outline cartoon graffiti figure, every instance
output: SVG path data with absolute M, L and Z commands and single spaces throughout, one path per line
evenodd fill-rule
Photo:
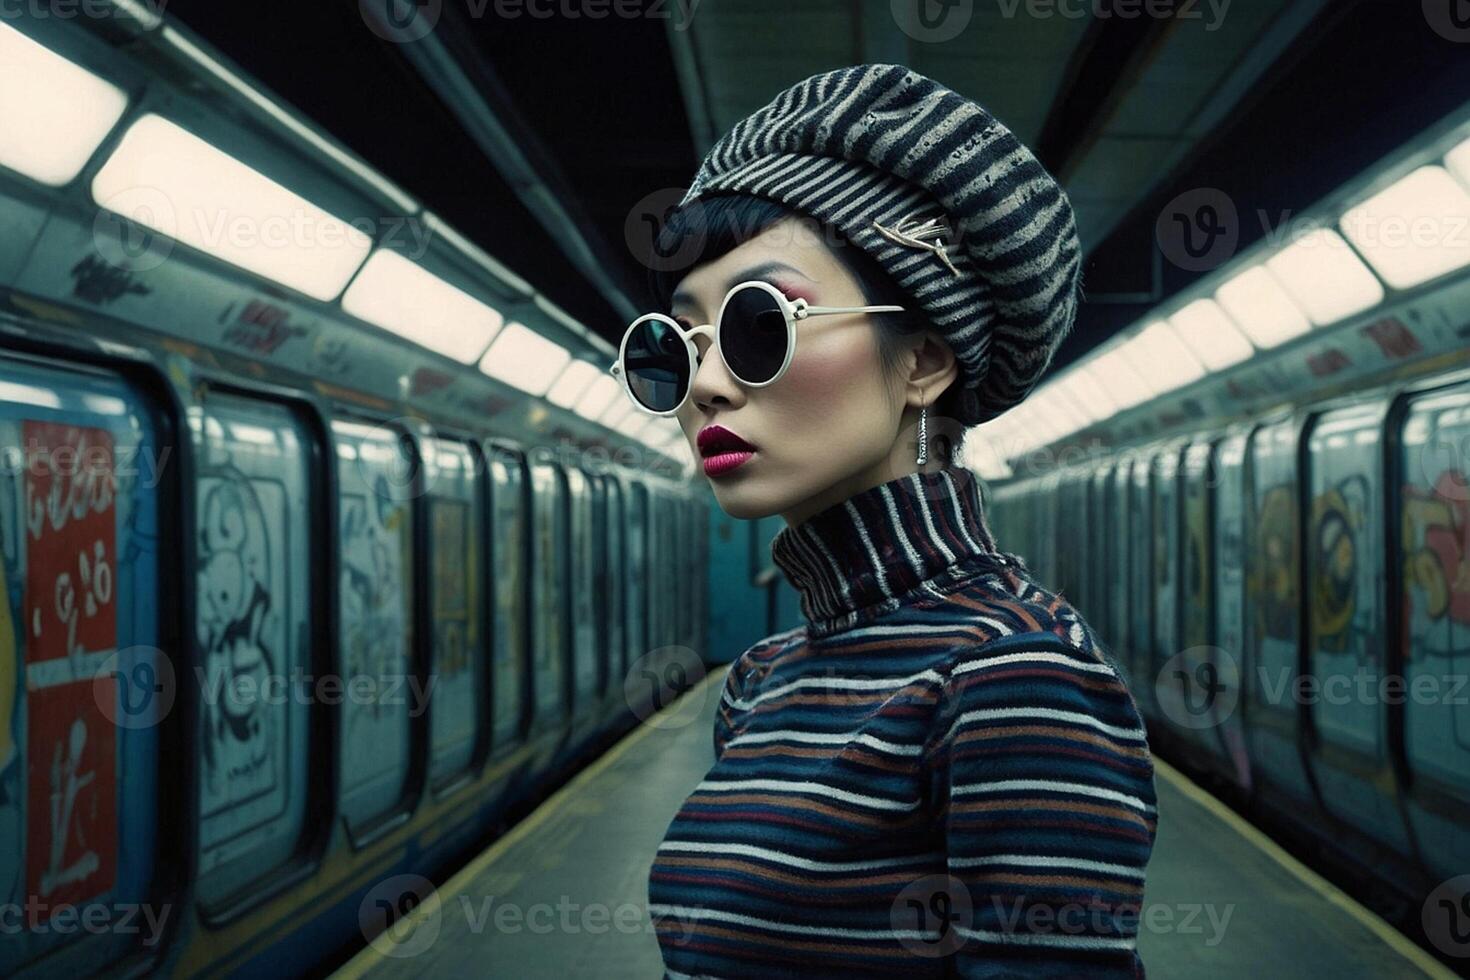
M 1406 591 L 1422 593 L 1426 612 L 1431 620 L 1438 620 L 1448 615 L 1453 622 L 1470 625 L 1470 482 L 1462 471 L 1447 470 L 1439 474 L 1430 491 L 1414 485 L 1404 486 L 1403 508 L 1404 576 Z
M 94 771 L 81 772 L 88 731 L 82 719 L 78 718 L 71 723 L 66 756 L 63 760 L 61 742 L 56 743 L 51 768 L 50 820 L 51 828 L 51 844 L 48 867 L 41 877 L 40 892 L 42 896 L 51 895 L 57 888 L 85 879 L 96 872 L 101 860 L 95 850 L 85 849 L 71 865 L 63 866 L 66 845 L 72 833 L 74 810 L 79 792 L 97 777 Z M 80 825 L 76 829 L 80 838 Z
M 402 676 L 406 668 L 405 618 L 401 574 L 404 506 L 392 500 L 385 480 L 381 478 L 370 497 L 344 495 L 342 518 L 342 560 L 341 589 L 348 681 L 360 676 L 371 678 L 379 695 L 390 689 L 391 679 Z M 378 718 L 385 712 L 381 697 L 375 696 L 358 711 L 351 712 L 348 719 L 349 732 L 358 717 Z
M 1357 610 L 1358 532 L 1364 527 L 1368 494 L 1366 479 L 1359 475 L 1350 478 L 1316 497 L 1313 502 L 1313 550 L 1312 611 L 1314 633 L 1319 650 L 1341 653 L 1348 650 L 1354 634 L 1353 621 Z M 1361 652 L 1372 656 L 1372 644 L 1365 644 Z
M 1279 485 L 1269 489 L 1263 494 L 1255 526 L 1255 552 L 1250 575 L 1250 591 L 1255 611 L 1257 635 L 1289 640 L 1295 639 L 1295 584 L 1296 577 L 1295 510 L 1289 485 Z
M 276 670 L 276 656 L 268 640 L 273 631 L 270 549 L 263 509 L 248 480 L 236 470 L 225 468 L 204 492 L 201 510 L 200 567 L 198 582 L 200 640 L 206 663 L 206 690 L 212 693 L 205 705 L 203 754 L 209 793 L 219 795 L 230 781 L 242 780 L 253 783 L 269 776 L 274 719 L 260 693 Z

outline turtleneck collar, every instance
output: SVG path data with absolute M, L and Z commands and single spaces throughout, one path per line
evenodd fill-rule
M 882 615 L 914 599 L 946 593 L 962 579 L 1003 566 L 1020 564 L 1016 557 L 998 550 L 984 517 L 977 476 L 968 469 L 956 466 L 929 473 L 915 472 L 863 490 L 793 526 L 784 527 L 772 540 L 772 559 L 799 593 L 809 635 L 824 635 Z

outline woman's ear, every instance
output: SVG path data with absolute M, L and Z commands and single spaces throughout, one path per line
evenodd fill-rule
M 910 350 L 908 375 L 906 381 L 908 403 L 914 407 L 934 405 L 941 393 L 947 390 L 959 374 L 959 364 L 949 344 L 934 330 L 925 330 Z

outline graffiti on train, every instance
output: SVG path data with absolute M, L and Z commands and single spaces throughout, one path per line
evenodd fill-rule
M 117 776 L 115 730 L 94 693 L 93 675 L 117 644 L 117 614 L 115 598 L 116 490 L 112 436 L 104 429 L 28 420 L 21 423 L 26 459 L 24 482 L 25 587 L 20 626 L 24 634 L 26 682 L 26 891 L 47 903 L 50 909 L 92 898 L 114 886 L 117 865 Z M 115 696 L 110 677 L 98 682 L 105 696 Z
M 1402 509 L 1402 533 L 1406 611 L 1405 628 L 1425 630 L 1423 641 L 1415 646 L 1448 656 L 1455 648 L 1452 641 L 1457 627 L 1470 627 L 1470 481 L 1460 469 L 1447 469 L 1439 473 L 1427 488 L 1411 484 L 1403 486 Z
M 409 524 L 407 504 L 393 499 L 385 477 L 380 475 L 372 494 L 343 493 L 341 501 L 341 591 L 343 643 L 346 676 L 349 684 L 359 678 L 370 679 L 369 696 L 346 698 L 345 746 L 349 755 L 361 755 L 362 770 L 373 771 L 376 739 L 387 721 L 393 734 L 399 727 L 392 722 L 393 706 L 402 703 L 401 698 L 382 696 L 400 689 L 394 682 L 405 677 L 409 668 L 406 563 Z
M 201 471 L 198 486 L 198 633 L 203 662 L 201 685 L 203 692 L 201 808 L 206 865 L 225 858 L 222 853 L 211 854 L 226 837 L 235 837 L 270 818 L 285 805 L 285 775 L 288 707 L 283 699 L 261 696 L 279 676 L 288 640 L 284 604 L 289 593 L 282 541 L 286 530 L 287 492 L 278 482 L 249 478 L 224 455 L 211 459 Z
M 1372 502 L 1372 489 L 1365 474 L 1352 474 L 1313 497 L 1310 548 L 1312 626 L 1316 649 L 1329 654 L 1353 653 L 1364 662 L 1380 659 L 1380 645 L 1372 641 L 1374 626 L 1374 602 L 1359 596 L 1360 590 L 1372 588 L 1372 572 L 1362 564 L 1367 545 L 1363 539 Z

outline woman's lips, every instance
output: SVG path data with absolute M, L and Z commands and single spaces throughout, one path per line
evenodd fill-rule
M 733 450 L 720 452 L 703 458 L 703 468 L 706 476 L 717 476 L 733 471 L 755 455 L 755 451 L 743 450 Z

